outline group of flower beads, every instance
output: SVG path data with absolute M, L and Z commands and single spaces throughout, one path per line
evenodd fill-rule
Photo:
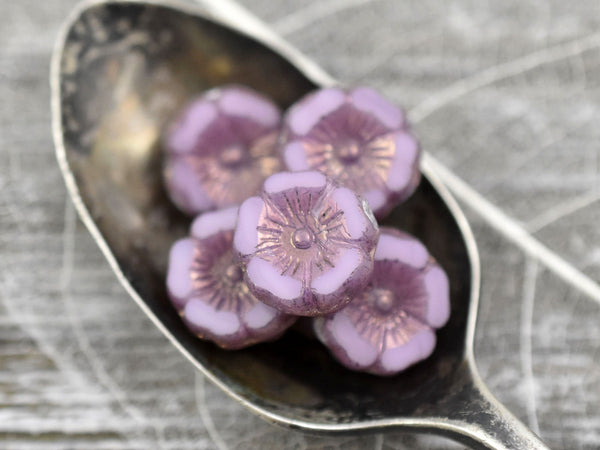
M 279 337 L 300 316 L 312 318 L 313 331 L 339 362 L 351 369 L 382 375 L 392 375 L 429 356 L 435 347 L 435 329 L 444 325 L 449 315 L 449 286 L 445 273 L 416 238 L 394 229 L 378 227 L 377 221 L 414 191 L 419 181 L 419 148 L 400 110 L 369 88 L 325 88 L 309 94 L 290 108 L 283 117 L 273 102 L 245 87 L 229 86 L 209 91 L 191 103 L 171 127 L 166 138 L 166 188 L 173 202 L 186 213 L 197 216 L 191 226 L 190 237 L 176 242 L 170 252 L 167 286 L 170 298 L 192 332 L 226 349 L 237 349 Z

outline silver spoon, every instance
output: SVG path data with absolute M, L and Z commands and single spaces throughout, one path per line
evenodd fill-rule
M 234 352 L 226 352 L 189 334 L 167 299 L 164 280 L 168 250 L 172 242 L 185 234 L 190 220 L 176 211 L 166 198 L 161 181 L 160 137 L 163 127 L 189 96 L 209 88 L 231 82 L 245 84 L 268 95 L 284 108 L 315 87 L 329 82 L 313 64 L 268 32 L 258 31 L 252 34 L 230 27 L 234 17 L 217 20 L 188 6 L 170 2 L 88 2 L 75 11 L 64 28 L 54 54 L 51 78 L 54 135 L 58 161 L 76 208 L 125 289 L 169 340 L 208 378 L 243 405 L 272 422 L 314 433 L 341 433 L 394 429 L 441 434 L 478 448 L 505 449 L 543 449 L 548 448 L 492 396 L 478 376 L 472 351 L 479 290 L 479 261 L 473 235 L 459 207 L 425 163 L 422 168 L 424 178 L 416 194 L 407 203 L 396 209 L 385 223 L 408 231 L 420 237 L 447 271 L 451 281 L 452 319 L 439 333 L 439 344 L 432 358 L 395 377 L 381 378 L 347 371 L 333 361 L 319 344 L 293 331 L 277 342 Z

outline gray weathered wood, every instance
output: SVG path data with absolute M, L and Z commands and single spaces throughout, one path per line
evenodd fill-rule
M 204 381 L 145 318 L 120 287 L 70 205 L 55 162 L 50 129 L 48 73 L 51 50 L 59 25 L 76 2 L 71 0 L 1 1 L 4 22 L 0 28 L 0 407 L 0 448 L 13 449 L 285 448 L 382 449 L 456 447 L 451 442 L 437 438 L 397 435 L 332 438 L 310 437 L 265 424 Z M 596 0 L 475 2 L 327 0 L 298 3 L 248 0 L 243 2 L 339 79 L 375 86 L 423 119 L 414 125 L 425 147 L 484 197 L 522 223 L 536 238 L 592 279 L 600 280 L 600 33 L 600 6 Z M 480 212 L 466 208 L 476 232 L 483 263 L 483 292 L 476 355 L 484 379 L 502 401 L 555 448 L 600 448 L 600 304 L 580 293 L 575 282 L 566 282 L 497 233 Z

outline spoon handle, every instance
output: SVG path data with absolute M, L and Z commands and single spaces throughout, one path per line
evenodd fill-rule
M 447 419 L 442 426 L 431 431 L 439 433 L 477 449 L 508 450 L 549 450 L 548 446 L 536 435 L 503 406 L 489 391 L 476 373 L 470 373 L 463 382 L 456 385 L 450 398 L 446 398 L 438 407 L 444 412 Z

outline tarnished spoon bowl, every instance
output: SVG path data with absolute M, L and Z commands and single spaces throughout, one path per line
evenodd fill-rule
M 79 213 L 123 286 L 153 322 L 198 369 L 237 401 L 271 421 L 313 432 L 349 432 L 394 428 L 439 433 L 485 448 L 545 448 L 542 443 L 491 396 L 478 378 L 473 360 L 472 344 L 479 289 L 479 262 L 472 234 L 458 206 L 427 167 L 423 167 L 424 178 L 416 194 L 384 222 L 419 236 L 449 274 L 451 289 L 451 321 L 438 333 L 439 343 L 432 357 L 398 376 L 383 378 L 351 372 L 336 363 L 319 343 L 292 331 L 279 341 L 233 352 L 223 351 L 189 333 L 168 301 L 164 280 L 169 246 L 186 233 L 190 220 L 177 211 L 166 198 L 161 176 L 161 135 L 166 124 L 187 99 L 204 90 L 227 83 L 243 83 L 267 95 L 284 108 L 319 84 L 308 77 L 310 67 L 301 61 L 292 61 L 276 42 L 261 42 L 195 10 L 169 3 L 127 2 L 95 2 L 82 6 L 72 16 L 60 37 L 52 67 L 53 115 L 58 162 Z

